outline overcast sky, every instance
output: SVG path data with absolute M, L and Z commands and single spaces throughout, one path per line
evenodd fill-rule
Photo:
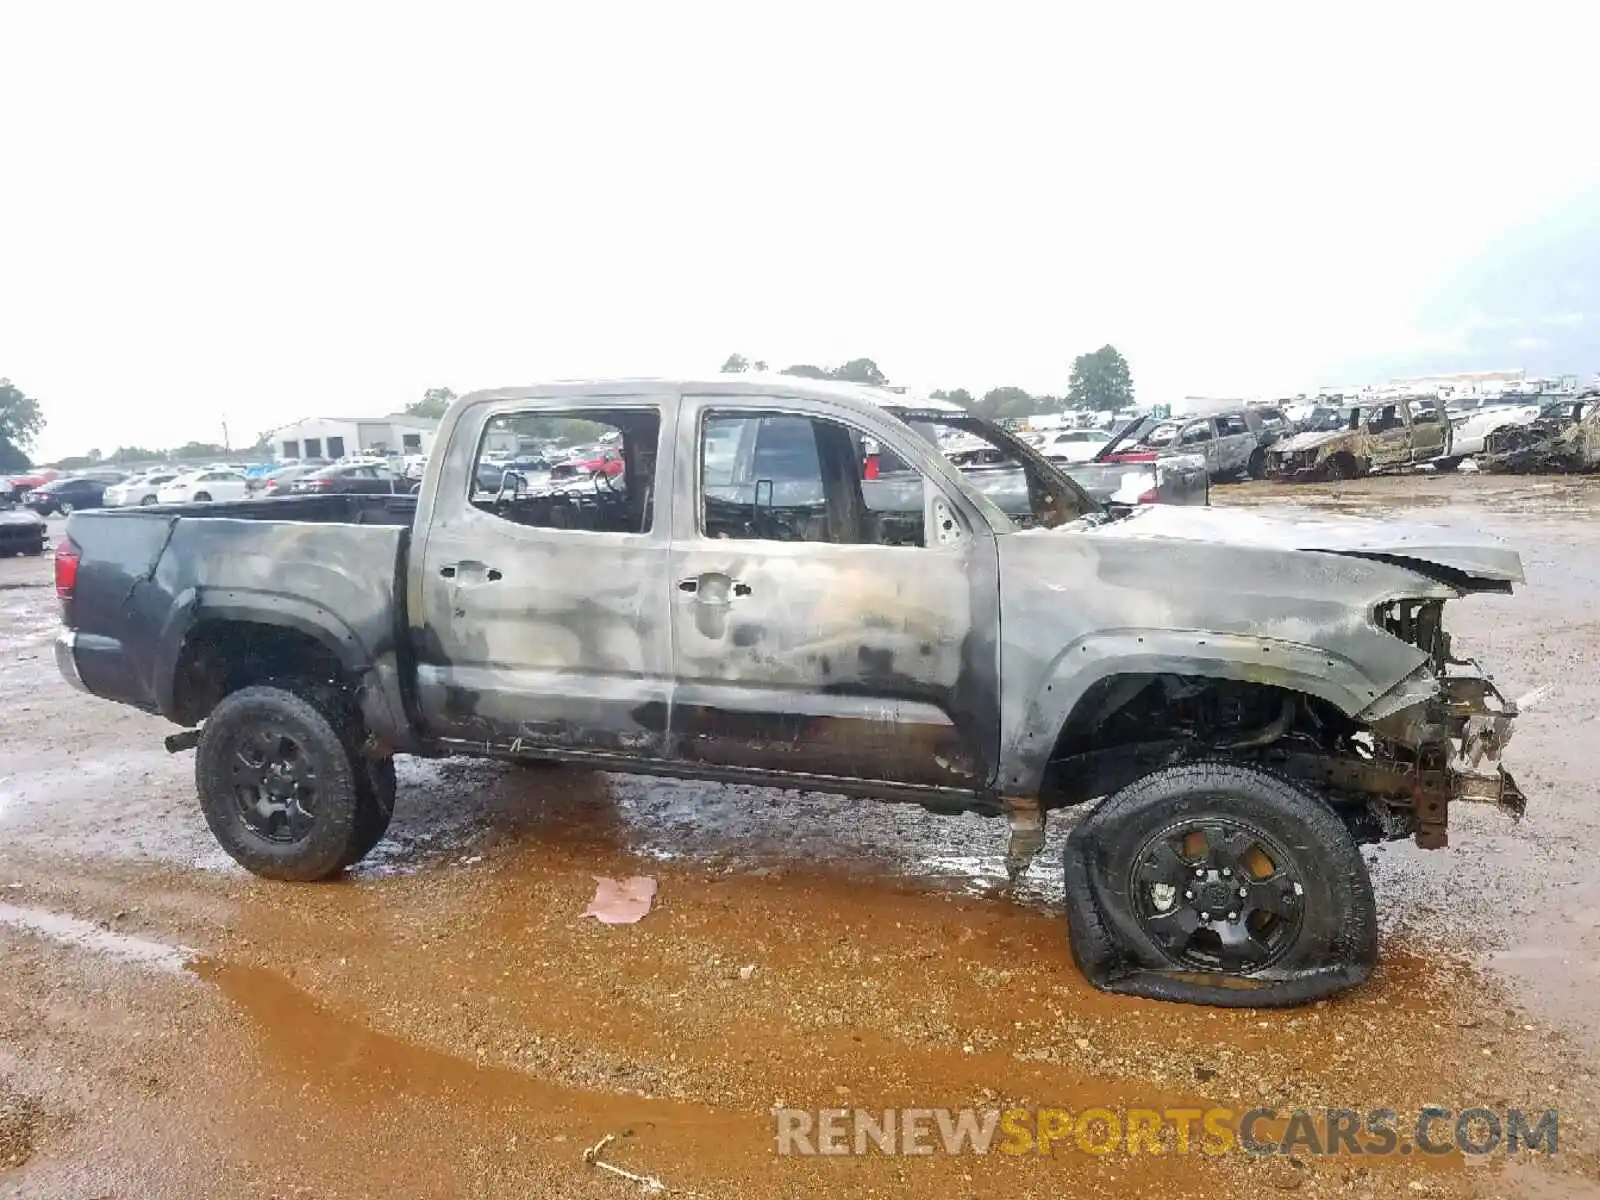
M 1530 294 L 1525 312 L 1490 308 L 1530 245 L 1559 270 L 1564 236 L 1597 238 L 1593 8 L 1585 5 L 1134 5 L 692 4 L 61 4 L 0 0 L 0 373 L 42 400 L 49 423 L 37 456 L 219 439 L 224 416 L 236 442 L 303 415 L 381 414 L 439 384 L 459 391 L 574 374 L 712 372 L 732 350 L 782 365 L 872 355 L 897 383 L 1063 390 L 1071 357 L 1110 341 L 1126 353 L 1142 400 L 1300 388 L 1386 364 L 1522 351 L 1530 368 L 1600 369 L 1600 298 L 1581 281 Z M 1547 324 L 1567 340 L 1537 345 Z

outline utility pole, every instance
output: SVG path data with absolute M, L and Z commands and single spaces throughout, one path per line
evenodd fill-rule
M 225 453 L 231 453 L 231 444 L 229 440 L 228 428 L 225 415 L 222 419 L 222 429 L 224 441 L 224 445 Z

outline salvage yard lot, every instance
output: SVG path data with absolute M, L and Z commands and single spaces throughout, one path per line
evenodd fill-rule
M 1424 854 L 1405 842 L 1367 849 L 1387 926 L 1383 962 L 1370 985 L 1324 1006 L 1269 1012 L 1181 1007 L 1094 993 L 1072 967 L 1056 903 L 1063 820 L 1015 899 L 999 896 L 1004 825 L 837 797 L 469 763 L 401 763 L 399 808 L 385 843 L 345 882 L 314 886 L 275 885 L 244 874 L 216 849 L 194 802 L 191 756 L 164 753 L 165 723 L 73 693 L 55 674 L 49 560 L 0 560 L 0 1196 L 633 1196 L 639 1186 L 584 1164 L 583 1150 L 614 1133 L 603 1158 L 694 1196 L 1089 1195 L 1586 1196 L 1600 1185 L 1600 1022 L 1591 1000 L 1600 979 L 1600 825 L 1592 783 L 1600 767 L 1600 485 L 1585 479 L 1415 476 L 1322 486 L 1248 485 L 1215 489 L 1217 504 L 1294 504 L 1474 524 L 1522 549 L 1530 582 L 1513 597 L 1476 596 L 1451 604 L 1457 652 L 1483 656 L 1509 696 L 1553 683 L 1555 693 L 1521 720 L 1508 760 L 1530 802 L 1520 827 L 1487 810 L 1456 809 L 1449 850 Z M 1560 1151 L 1475 1164 L 1459 1156 L 1086 1155 L 1066 1142 L 1053 1156 L 777 1157 L 773 1108 L 1245 1109 L 1560 1109 Z M 655 910 L 637 925 L 608 927 L 580 917 L 598 876 L 659 878 Z

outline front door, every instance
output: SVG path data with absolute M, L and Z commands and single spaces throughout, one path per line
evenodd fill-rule
M 667 459 L 658 473 L 658 443 L 676 404 L 670 397 L 617 396 L 561 405 L 507 402 L 470 415 L 477 429 L 458 428 L 436 478 L 454 483 L 435 492 L 427 519 L 419 591 L 410 597 L 423 622 L 415 634 L 420 706 L 439 735 L 515 752 L 557 750 L 655 756 L 665 754 L 671 685 L 671 645 L 667 620 L 668 532 L 655 518 L 655 495 L 671 474 Z M 528 489 L 518 475 L 492 492 L 473 486 L 491 425 L 534 436 L 561 436 L 592 443 L 605 433 L 621 434 L 625 467 L 621 475 Z
M 1201 418 L 1192 422 L 1181 431 L 1177 441 L 1180 452 L 1202 454 L 1206 461 L 1208 476 L 1215 477 L 1221 472 L 1217 440 L 1214 435 L 1212 423 L 1209 418 Z
M 886 416 L 879 428 L 863 428 L 852 418 L 819 415 L 812 400 L 803 413 L 773 397 L 684 398 L 681 412 L 671 558 L 673 643 L 676 673 L 672 729 L 685 759 L 722 766 L 776 769 L 792 775 L 888 781 L 920 788 L 975 789 L 988 783 L 998 753 L 997 640 L 998 585 L 993 534 L 917 468 L 935 451 Z M 863 442 L 879 449 L 863 481 Z
M 1401 406 L 1397 401 L 1373 406 L 1362 410 L 1366 440 L 1365 457 L 1371 470 L 1378 470 L 1409 461 L 1411 456 L 1411 433 Z

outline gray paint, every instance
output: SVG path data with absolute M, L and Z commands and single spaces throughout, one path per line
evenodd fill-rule
M 172 676 L 190 632 L 203 619 L 252 620 L 317 636 L 359 682 L 369 729 L 390 748 L 509 755 L 541 753 L 670 773 L 795 782 L 995 810 L 1000 796 L 1036 794 L 1061 725 L 1093 682 L 1115 673 L 1194 675 L 1286 686 L 1358 719 L 1427 703 L 1427 654 L 1376 627 L 1373 607 L 1394 597 L 1445 598 L 1473 588 L 1505 590 L 1522 576 L 1516 553 L 1479 534 L 1387 523 L 1155 506 L 1118 519 L 1060 480 L 1047 528 L 1024 531 L 888 409 L 948 407 L 845 385 L 742 376 L 690 382 L 606 381 L 476 393 L 459 400 L 442 422 L 408 531 L 409 504 L 381 498 L 339 497 L 73 515 L 68 532 L 85 554 L 69 622 L 80 631 L 73 662 L 90 691 L 179 717 Z M 695 525 L 698 416 L 712 407 L 830 416 L 881 442 L 927 477 L 926 503 L 952 515 L 952 537 L 923 549 L 704 539 Z M 584 533 L 512 526 L 469 505 L 468 479 L 484 424 L 499 414 L 576 406 L 657 407 L 662 421 L 654 521 L 648 533 Z

